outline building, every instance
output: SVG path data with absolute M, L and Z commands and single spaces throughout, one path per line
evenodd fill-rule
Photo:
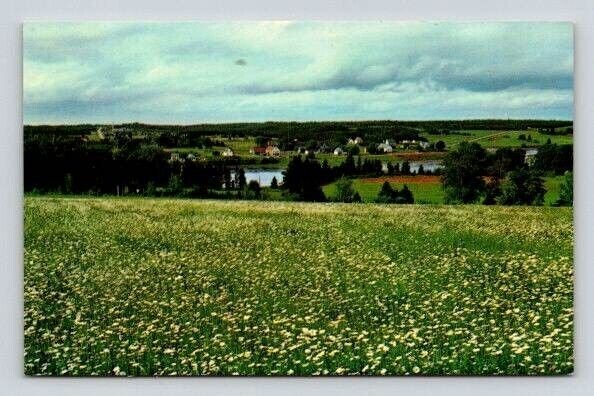
M 221 155 L 224 157 L 230 157 L 234 156 L 234 152 L 229 148 L 226 148 L 222 153 Z
M 536 156 L 538 153 L 538 149 L 528 149 L 525 151 L 525 155 L 524 162 L 529 166 L 535 165 L 534 164 L 536 160 Z
M 393 148 L 388 139 L 383 143 L 379 144 L 377 148 L 379 152 L 389 153 L 393 152 Z
M 361 137 L 357 137 L 353 139 L 349 139 L 348 144 L 351 145 L 359 145 L 363 144 L 363 139 Z
M 281 155 L 281 151 L 280 150 L 277 146 L 269 145 L 270 146 L 266 147 L 265 152 L 267 156 L 276 157 L 280 156 Z
M 420 141 L 419 143 L 419 147 L 422 149 L 428 149 L 430 147 L 430 143 L 425 141 Z
M 333 151 L 334 155 L 342 155 L 344 154 L 344 150 L 343 152 L 342 148 L 338 147 L 336 149 L 335 147 L 334 153 Z
M 169 162 L 183 162 L 183 160 L 177 152 L 172 152 L 170 156 Z
M 250 153 L 252 154 L 259 155 L 266 155 L 266 147 L 254 147 L 250 149 Z
M 323 144 L 319 147 L 318 152 L 321 153 L 328 153 L 332 152 L 332 151 L 331 147 L 325 144 Z

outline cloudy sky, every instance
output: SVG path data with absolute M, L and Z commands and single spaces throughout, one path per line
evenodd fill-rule
M 223 23 L 29 23 L 24 26 L 24 123 L 126 122 L 183 123 L 281 120 L 309 120 L 519 118 L 572 119 L 573 103 L 573 25 L 564 23 L 426 23 L 361 22 L 357 23 L 295 22 Z

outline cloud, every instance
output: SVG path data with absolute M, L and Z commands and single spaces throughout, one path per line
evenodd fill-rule
M 573 60 L 572 26 L 564 23 L 376 23 L 219 22 L 215 23 L 30 23 L 24 27 L 24 122 L 106 122 L 127 121 L 180 122 L 330 119 L 405 119 L 496 117 L 572 118 Z

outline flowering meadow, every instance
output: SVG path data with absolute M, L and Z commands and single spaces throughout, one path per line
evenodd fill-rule
M 292 203 L 284 202 L 180 200 L 155 199 L 27 197 L 25 201 L 24 305 L 24 368 L 27 375 L 443 375 L 540 375 L 572 373 L 573 367 L 572 208 Z

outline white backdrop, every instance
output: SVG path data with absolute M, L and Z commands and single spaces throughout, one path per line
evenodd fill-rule
M 0 5 L 0 220 L 0 395 L 109 395 L 232 394 L 254 395 L 258 394 L 321 395 L 333 394 L 350 395 L 400 394 L 407 395 L 564 395 L 594 394 L 594 286 L 594 209 L 594 189 L 592 184 L 594 137 L 594 6 L 593 0 L 391 0 L 340 1 L 324 0 L 259 0 L 247 2 L 239 0 L 103 0 L 3 0 Z M 23 376 L 22 277 L 23 216 L 22 203 L 21 22 L 29 20 L 217 20 L 221 19 L 398 20 L 500 20 L 540 20 L 571 21 L 575 23 L 575 273 L 575 334 L 575 374 L 570 377 L 531 378 L 515 377 L 347 378 L 144 378 L 136 379 L 114 378 L 31 378 Z

